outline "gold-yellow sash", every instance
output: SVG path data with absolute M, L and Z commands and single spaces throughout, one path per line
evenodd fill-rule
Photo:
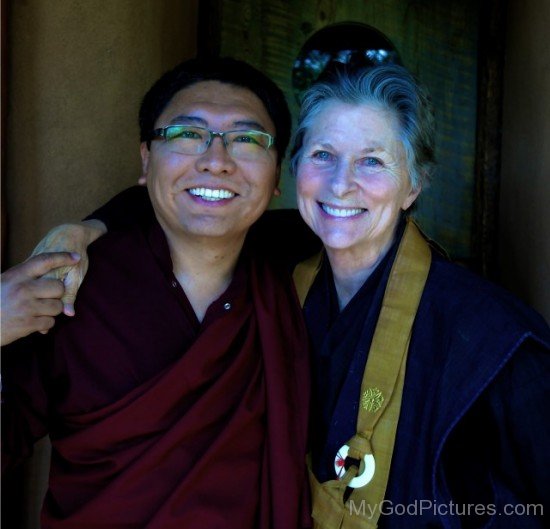
M 349 500 L 344 505 L 343 496 L 349 482 L 364 470 L 351 465 L 341 480 L 333 480 L 320 484 L 310 470 L 310 480 L 312 491 L 314 527 L 318 529 L 376 529 L 381 505 L 386 491 L 400 410 L 405 375 L 407 355 L 412 328 L 431 263 L 430 247 L 413 221 L 408 221 L 391 270 L 363 376 L 356 434 L 348 441 L 350 457 L 361 461 L 366 454 L 373 454 L 375 462 L 375 472 L 371 481 L 363 487 L 354 489 Z M 297 265 L 294 275 L 294 279 L 299 298 L 302 304 L 320 268 L 322 253 Z

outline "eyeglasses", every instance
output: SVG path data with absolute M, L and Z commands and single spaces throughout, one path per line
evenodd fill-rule
M 181 154 L 196 155 L 205 153 L 216 136 L 221 138 L 229 155 L 236 159 L 249 160 L 256 160 L 264 157 L 268 150 L 274 143 L 274 137 L 267 133 L 254 130 L 240 130 L 221 132 L 216 132 L 202 127 L 183 125 L 173 125 L 153 130 L 151 139 L 164 139 L 173 151 Z

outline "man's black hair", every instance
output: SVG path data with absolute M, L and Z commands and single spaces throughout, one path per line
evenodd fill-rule
M 275 146 L 277 151 L 279 164 L 283 158 L 290 138 L 291 118 L 287 103 L 283 93 L 271 79 L 255 68 L 245 62 L 231 58 L 196 58 L 184 62 L 164 74 L 157 80 L 144 97 L 139 111 L 140 139 L 150 146 L 151 136 L 156 121 L 177 92 L 199 82 L 208 81 L 216 81 L 248 89 L 256 95 L 262 102 L 275 126 Z

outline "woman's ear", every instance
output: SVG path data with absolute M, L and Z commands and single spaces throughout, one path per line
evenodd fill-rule
M 405 211 L 414 203 L 421 191 L 422 187 L 420 186 L 416 189 L 411 189 L 404 202 L 402 206 L 402 210 Z

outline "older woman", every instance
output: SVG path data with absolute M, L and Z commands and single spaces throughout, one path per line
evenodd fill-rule
M 297 178 L 299 211 L 306 222 L 323 243 L 325 250 L 297 266 L 294 273 L 312 343 L 314 388 L 312 405 L 310 468 L 315 526 L 320 528 L 543 527 L 541 508 L 549 497 L 548 418 L 549 331 L 543 320 L 507 293 L 450 262 L 428 243 L 416 226 L 405 218 L 430 174 L 433 163 L 433 119 L 427 95 L 403 67 L 385 65 L 357 71 L 343 70 L 315 84 L 305 95 L 291 163 Z M 296 254 L 309 239 L 301 241 L 299 225 L 292 231 L 294 242 L 289 248 L 288 232 L 297 220 L 287 212 L 273 212 L 260 221 L 253 239 L 258 245 L 267 240 L 272 255 Z M 134 190 L 98 213 L 111 226 L 128 220 L 127 212 L 148 207 L 144 196 Z
M 548 327 L 507 293 L 452 264 L 431 247 L 412 222 L 404 218 L 429 176 L 433 165 L 434 135 L 432 114 L 427 96 L 404 67 L 382 66 L 360 71 L 344 71 L 316 84 L 305 94 L 291 163 L 297 178 L 299 210 L 304 220 L 323 242 L 324 253 L 298 266 L 295 275 L 313 345 L 312 458 L 313 515 L 318 527 L 374 527 L 381 513 L 380 527 L 480 527 L 493 522 L 492 527 L 542 527 L 541 516 L 514 518 L 521 510 L 504 512 L 504 504 L 543 503 L 549 497 L 548 463 L 549 415 L 542 405 L 549 395 Z

